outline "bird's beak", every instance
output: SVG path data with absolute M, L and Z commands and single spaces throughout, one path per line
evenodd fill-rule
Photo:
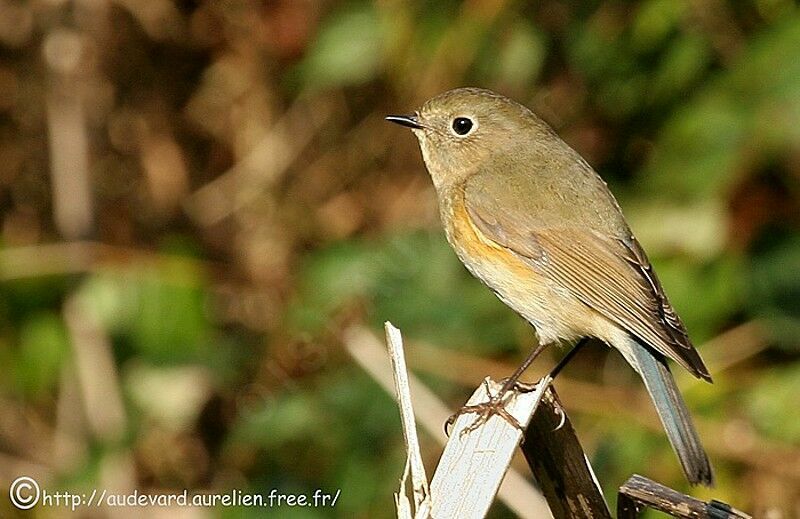
M 425 127 L 419 123 L 417 115 L 390 115 L 385 117 L 385 120 L 404 126 L 414 129 L 422 129 Z

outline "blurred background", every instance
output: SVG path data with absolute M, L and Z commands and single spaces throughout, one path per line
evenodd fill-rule
M 22 475 L 35 476 L 46 489 L 169 492 L 184 490 L 304 493 L 342 491 L 334 509 L 174 509 L 185 517 L 394 517 L 393 497 L 405 458 L 398 412 L 392 400 L 344 348 L 355 329 L 380 334 L 387 319 L 403 330 L 410 369 L 456 410 L 486 375 L 508 376 L 536 341 L 532 330 L 467 273 L 443 239 L 433 191 L 412 134 L 382 121 L 386 113 L 410 113 L 431 95 L 465 84 L 495 89 L 535 109 L 607 179 L 715 378 L 712 386 L 675 371 L 716 469 L 718 485 L 713 491 L 688 487 L 640 382 L 617 354 L 597 345 L 581 353 L 555 383 L 612 506 L 619 486 L 635 471 L 703 499 L 716 498 L 763 517 L 800 517 L 800 121 L 800 11 L 790 0 L 511 1 L 117 0 L 0 0 L 0 485 Z M 422 433 L 423 454 L 432 472 L 441 450 L 433 437 Z M 551 368 L 564 352 L 552 350 L 528 373 L 529 381 Z M 143 510 L 82 511 L 83 516 L 127 517 Z M 37 517 L 62 517 L 69 511 L 39 508 Z M 0 516 L 18 513 L 3 497 Z M 498 502 L 492 517 L 513 516 Z

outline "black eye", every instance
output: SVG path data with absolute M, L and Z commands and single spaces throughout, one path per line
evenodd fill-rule
M 453 120 L 452 127 L 455 133 L 462 136 L 468 134 L 473 127 L 473 122 L 468 118 L 462 117 L 458 117 Z

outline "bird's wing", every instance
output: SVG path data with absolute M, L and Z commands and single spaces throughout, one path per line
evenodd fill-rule
M 467 181 L 464 191 L 464 199 L 467 212 L 474 224 L 486 237 L 528 261 L 532 267 L 566 289 L 585 304 L 664 355 L 671 358 L 699 377 L 710 380 L 710 376 L 699 355 L 689 340 L 684 325 L 670 304 L 642 248 L 632 236 L 618 237 L 608 236 L 598 231 L 571 226 L 562 227 L 540 222 L 529 213 L 504 206 L 502 200 L 489 196 L 484 188 L 473 187 Z

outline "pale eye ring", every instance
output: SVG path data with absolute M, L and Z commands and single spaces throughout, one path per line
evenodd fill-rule
M 452 122 L 452 129 L 455 134 L 462 137 L 467 135 L 471 132 L 475 125 L 471 119 L 467 117 L 460 116 L 455 118 Z

